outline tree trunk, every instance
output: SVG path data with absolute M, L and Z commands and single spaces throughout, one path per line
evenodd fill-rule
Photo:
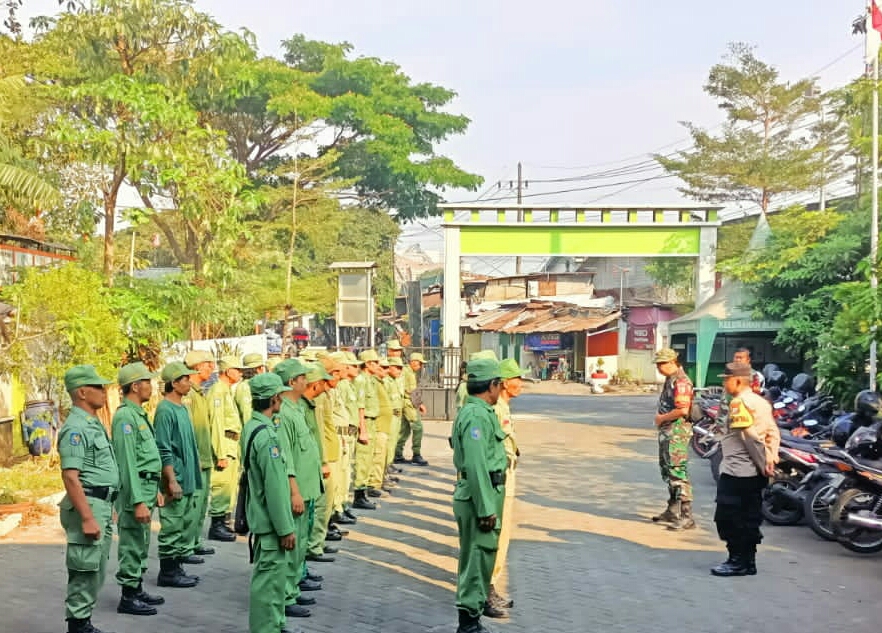
M 105 196 L 104 205 L 105 226 L 104 237 L 104 274 L 107 285 L 112 286 L 113 282 L 114 246 L 115 212 L 117 196 L 115 191 Z

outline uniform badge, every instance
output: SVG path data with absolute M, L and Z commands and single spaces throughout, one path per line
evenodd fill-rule
M 130 434 L 133 432 L 133 428 L 131 424 L 127 423 L 123 425 L 123 430 L 124 434 Z
M 221 399 L 219 398 L 215 398 L 214 401 L 214 407 L 216 408 L 220 408 L 221 406 Z
M 475 440 L 480 440 L 481 436 L 481 433 L 479 428 L 475 427 L 470 430 L 470 436 Z
M 146 430 L 147 428 L 147 426 L 145 425 L 141 425 L 138 427 L 140 431 Z
M 70 444 L 73 446 L 77 446 L 81 445 L 82 441 L 82 437 L 80 433 L 75 432 L 70 434 Z
M 280 450 L 278 446 L 274 445 L 269 447 L 270 454 L 271 458 L 276 459 L 280 458 Z

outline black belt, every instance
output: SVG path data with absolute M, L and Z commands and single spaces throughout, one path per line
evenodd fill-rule
M 115 501 L 118 495 L 118 491 L 108 486 L 96 486 L 90 487 L 84 486 L 83 491 L 86 496 L 111 502 L 111 503 Z
M 498 486 L 505 485 L 506 481 L 506 471 L 492 471 L 487 473 L 490 477 L 491 485 Z M 460 479 L 467 479 L 467 473 L 463 471 L 459 473 Z
M 156 482 L 160 481 L 160 474 L 158 473 L 146 471 L 139 471 L 138 476 L 142 479 L 148 481 L 152 481 Z
M 376 420 L 378 416 L 365 416 L 365 419 L 368 420 Z
M 226 438 L 232 439 L 238 441 L 240 437 L 239 433 L 233 431 L 225 430 L 224 433 Z

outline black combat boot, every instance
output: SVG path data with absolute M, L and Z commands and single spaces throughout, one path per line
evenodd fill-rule
M 84 633 L 86 630 L 86 626 L 90 624 L 89 619 L 66 618 L 67 625 L 67 629 L 68 633 Z
M 113 633 L 108 631 L 102 631 L 93 625 L 90 618 L 80 621 L 84 623 L 81 629 L 79 629 L 79 633 Z
M 744 554 L 740 549 L 733 545 L 728 545 L 729 552 L 729 556 L 727 560 L 717 565 L 711 569 L 711 574 L 719 577 L 743 576 L 748 575 L 749 571 L 746 562 L 746 558 Z
M 141 582 L 139 582 L 137 589 L 137 595 L 138 599 L 147 604 L 155 606 L 164 604 L 165 602 L 164 597 L 156 595 L 152 595 L 148 593 L 144 590 Z
M 420 454 L 414 454 L 412 459 L 410 463 L 415 465 L 424 466 L 428 466 L 429 462 L 423 458 Z
M 652 522 L 657 522 L 670 523 L 676 521 L 679 515 L 679 505 L 671 494 L 668 501 L 667 508 L 659 514 L 652 517 Z
M 353 507 L 357 509 L 370 510 L 376 510 L 376 504 L 372 502 L 368 499 L 366 490 L 362 489 L 363 490 L 356 490 Z
M 351 521 L 351 525 L 357 523 L 358 517 L 352 513 L 352 508 L 349 506 L 345 506 L 342 516 L 347 518 Z
M 745 567 L 747 571 L 747 575 L 757 575 L 756 560 L 756 545 L 754 544 L 746 547 L 744 551 Z
M 471 616 L 466 610 L 459 610 L 459 625 L 456 633 L 490 633 L 487 629 L 482 626 L 480 622 L 480 618 Z
M 120 601 L 117 607 L 117 612 L 123 614 L 147 616 L 154 615 L 158 612 L 156 608 L 142 601 L 139 597 L 137 588 L 123 586 Z
M 232 542 L 236 540 L 236 534 L 229 529 L 223 516 L 211 516 L 211 525 L 208 534 L 208 539 L 226 542 Z
M 184 588 L 188 588 L 196 586 L 198 579 L 185 574 L 177 559 L 169 558 L 162 558 L 160 561 L 160 570 L 157 581 L 158 586 L 165 587 Z
M 215 548 L 208 546 L 203 545 L 199 545 L 194 549 L 194 554 L 200 556 L 212 555 L 216 553 Z
M 673 531 L 679 531 L 687 529 L 694 529 L 696 524 L 692 515 L 691 502 L 687 501 L 683 501 L 679 503 L 680 507 L 679 517 L 666 527 L 667 529 Z

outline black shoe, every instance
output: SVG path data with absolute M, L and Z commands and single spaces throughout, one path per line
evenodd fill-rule
M 499 607 L 493 605 L 489 602 L 485 602 L 483 610 L 483 615 L 490 618 L 499 619 L 504 619 L 510 617 L 507 611 Z
M 339 552 L 339 549 L 331 546 L 324 546 L 323 551 L 326 554 L 334 554 Z
M 120 600 L 117 607 L 117 613 L 142 616 L 156 615 L 158 612 L 156 608 L 140 600 L 136 597 L 123 595 Z
M 367 499 L 367 495 L 365 490 L 357 490 L 355 494 L 355 499 L 353 505 L 354 508 L 359 509 L 372 510 L 376 510 L 376 504 L 372 502 Z
M 367 496 L 374 498 L 377 498 L 382 497 L 382 492 L 379 490 L 375 488 L 369 488 L 366 492 Z
M 194 551 L 194 554 L 201 556 L 212 555 L 216 553 L 215 547 L 204 546 L 197 546 Z
M 429 462 L 422 457 L 422 456 L 418 454 L 414 455 L 411 461 L 412 464 L 422 466 L 428 466 Z
M 325 538 L 326 541 L 342 541 L 343 535 L 338 531 L 333 532 L 329 531 L 328 532 Z
M 91 618 L 87 618 L 84 622 L 83 628 L 80 629 L 80 633 L 113 633 L 108 631 L 101 631 L 91 623 Z
M 387 468 L 387 474 L 393 475 L 403 473 L 403 469 L 397 467 L 392 464 L 390 464 Z
M 325 579 L 322 575 L 311 573 L 313 572 L 307 571 L 306 579 L 316 582 L 321 582 Z
M 181 558 L 180 561 L 183 564 L 203 564 L 205 561 L 205 559 L 201 557 L 194 554 Z
M 285 605 L 285 613 L 286 617 L 293 617 L 304 618 L 312 616 L 310 610 L 295 604 L 293 605 Z
M 312 591 L 317 591 L 322 590 L 322 585 L 318 582 L 312 581 L 307 578 L 300 581 L 298 585 L 301 591 L 305 592 Z M 309 560 L 309 555 L 307 555 L 307 560 Z
M 722 577 L 743 576 L 750 575 L 749 571 L 744 558 L 741 554 L 732 554 L 730 558 L 714 567 L 710 570 L 712 575 Z
M 398 464 L 405 464 L 410 463 L 402 456 L 398 456 L 397 454 L 394 458 L 393 463 Z
M 315 598 L 299 596 L 296 600 L 297 605 L 304 606 L 308 606 L 316 604 L 316 600 Z
M 357 523 L 357 519 L 351 517 L 345 511 L 337 517 L 334 522 L 340 525 L 353 525 Z
M 198 578 L 186 575 L 183 570 L 175 559 L 160 559 L 160 571 L 157 580 L 157 585 L 161 587 L 188 588 L 194 587 L 198 582 Z
M 221 516 L 211 518 L 211 524 L 207 538 L 211 540 L 215 540 L 225 542 L 232 542 L 236 540 L 236 534 L 230 530 L 222 516 Z
M 89 619 L 66 618 L 68 629 L 68 633 L 82 633 L 85 631 L 85 627 L 90 624 Z
M 155 606 L 164 604 L 165 600 L 162 596 L 152 595 L 144 591 L 142 584 L 139 583 L 135 597 L 146 604 Z
M 312 562 L 334 562 L 335 558 L 331 556 L 324 555 L 306 554 L 306 560 Z
M 342 515 L 344 518 L 348 518 L 351 522 L 351 524 L 357 523 L 358 517 L 352 513 L 350 508 L 345 508 Z M 343 521 L 340 522 L 343 523 Z
M 466 611 L 460 610 L 459 613 L 459 625 L 457 629 L 457 633 L 489 633 L 489 631 L 481 625 L 479 617 L 471 617 Z
M 342 536 L 348 536 L 350 532 L 348 530 L 340 528 L 332 522 L 329 525 L 329 532 L 338 533 Z

